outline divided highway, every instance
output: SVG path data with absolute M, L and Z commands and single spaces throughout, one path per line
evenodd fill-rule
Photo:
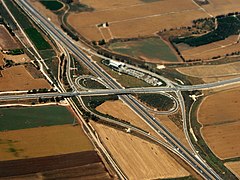
M 15 0 L 22 9 L 54 39 L 59 42 L 62 46 L 66 48 L 76 56 L 80 60 L 91 70 L 93 74 L 99 77 L 113 89 L 119 90 L 123 88 L 110 76 L 98 65 L 90 60 L 69 38 L 64 32 L 56 27 L 48 20 L 36 11 L 27 1 L 23 0 Z M 153 117 L 130 95 L 123 95 L 119 97 L 140 116 L 144 121 L 170 144 L 190 166 L 198 172 L 203 178 L 208 179 L 222 179 L 218 174 L 211 169 L 210 170 L 205 163 L 201 161 L 193 154 L 180 143 L 176 137 L 175 137 L 163 126 Z M 175 91 L 178 89 L 174 88 L 171 90 Z M 176 87 L 180 89 L 183 87 Z M 167 91 L 166 90 L 161 91 Z

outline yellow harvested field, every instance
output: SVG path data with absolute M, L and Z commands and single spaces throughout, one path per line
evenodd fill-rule
M 235 36 L 230 36 L 230 37 L 224 40 L 197 47 L 192 48 L 184 50 L 180 50 L 182 55 L 185 58 L 183 59 L 189 60 L 198 59 L 207 60 L 217 56 L 224 56 L 227 54 L 231 54 L 232 52 L 236 52 L 240 51 L 240 44 L 238 43 L 237 42 L 238 36 L 234 35 Z
M 34 89 L 47 88 L 47 89 L 51 88 L 51 87 L 48 82 L 44 79 L 34 79 L 30 74 L 25 68 L 23 65 L 18 65 L 20 66 L 14 66 L 6 69 L 1 72 L 2 73 L 2 77 L 0 77 L 0 91 L 22 90 L 29 90 Z
M 218 15 L 227 14 L 230 12 L 236 12 L 240 11 L 240 1 L 238 0 L 209 0 L 210 3 L 207 5 L 202 6 L 205 10 L 214 16 Z
M 190 149 L 190 147 L 182 130 L 178 128 L 176 124 L 171 120 L 169 118 L 167 115 L 156 115 L 155 117 L 157 118 L 159 122 L 165 126 L 172 134 L 180 140 L 180 142 L 182 142 L 185 146 L 186 147 Z
M 221 159 L 227 159 L 231 158 L 238 157 L 240 156 L 240 130 L 239 132 L 240 126 L 240 121 L 236 122 L 228 123 L 217 125 L 206 126 L 202 128 L 201 132 L 204 138 L 204 139 L 213 152 Z
M 238 162 L 228 162 L 224 164 L 228 169 L 232 171 L 233 175 L 234 173 L 235 175 L 239 180 L 240 178 L 240 161 L 236 161 Z
M 227 54 L 231 54 L 233 52 L 238 52 L 240 49 L 240 48 L 239 44 L 234 44 L 229 46 L 223 47 L 212 47 L 211 43 L 210 45 L 204 45 L 204 47 L 199 47 L 188 50 L 183 51 L 182 54 L 185 60 L 190 60 L 197 59 L 208 60 L 213 58 L 214 57 L 218 56 L 222 56 L 222 57 L 226 55 Z M 203 51 L 201 51 L 201 49 L 206 49 Z M 197 53 L 194 53 L 195 52 Z
M 136 6 L 143 5 L 146 3 L 144 3 L 139 0 L 130 0 L 132 1 L 126 0 L 117 0 L 113 1 L 105 0 L 97 1 L 99 0 L 81 0 L 81 3 L 85 4 L 95 9 L 95 11 L 109 10 L 107 9 L 112 8 L 122 8 L 128 6 Z
M 236 157 L 240 157 L 240 130 L 239 132 L 240 124 L 240 113 L 239 109 L 240 101 L 240 87 L 226 91 L 219 92 L 209 96 L 204 99 L 198 110 L 198 121 L 204 126 L 201 130 L 202 135 L 208 145 L 212 150 L 219 158 L 224 159 Z
M 3 55 L 0 51 L 0 66 L 3 66 L 4 64 L 3 58 L 5 57 Z
M 217 93 L 209 96 L 205 98 L 200 107 L 198 111 L 198 121 L 205 126 L 208 125 L 213 125 L 226 123 L 240 121 L 240 113 L 239 109 L 240 103 L 240 89 L 239 87 L 234 89 Z
M 131 135 L 100 124 L 94 123 L 93 125 L 99 135 L 102 142 L 107 148 L 120 167 L 125 173 L 129 179 L 148 179 L 169 178 L 173 178 L 180 177 L 189 176 L 189 173 L 170 155 L 161 147 Z
M 4 57 L 7 59 L 13 60 L 14 63 L 19 63 L 30 62 L 31 60 L 26 54 L 14 55 L 10 55 L 4 54 Z
M 151 135 L 156 136 L 154 137 L 158 137 L 160 136 L 148 126 L 141 118 L 137 115 L 126 105 L 120 100 L 115 100 L 117 101 L 108 101 L 102 104 L 96 108 L 96 110 L 102 113 L 111 115 L 112 116 L 116 118 L 124 120 L 130 122 L 131 124 L 140 128 L 151 133 Z
M 194 66 L 190 67 L 176 68 L 178 69 L 176 70 L 185 75 L 202 78 L 219 77 L 223 77 L 236 75 L 240 75 L 240 62 L 235 62 L 233 63 L 224 64 L 220 65 L 208 65 Z
M 62 154 L 84 151 L 93 150 L 93 146 L 87 137 L 83 132 L 80 126 L 64 125 L 58 125 L 60 126 L 55 126 L 34 128 L 19 130 L 8 131 L 4 132 L 0 132 L 1 141 L 0 146 L 0 159 L 1 161 L 5 160 L 9 160 L 26 158 L 41 157 Z
M 90 40 L 98 40 L 99 36 L 87 31 L 97 31 L 93 28 L 100 23 L 108 22 L 110 26 L 109 27 L 112 33 L 113 37 L 119 38 L 130 37 L 147 36 L 152 35 L 162 29 L 166 29 L 171 28 L 191 25 L 193 19 L 208 17 L 208 15 L 197 6 L 190 0 L 184 0 L 180 1 L 178 0 L 158 1 L 149 3 L 145 3 L 139 0 L 128 1 L 124 0 L 125 1 L 118 0 L 111 2 L 105 0 L 103 1 L 85 0 L 81 2 L 96 9 L 92 12 L 85 12 L 72 14 L 68 17 L 68 21 L 70 25 L 76 29 L 79 33 L 83 35 Z

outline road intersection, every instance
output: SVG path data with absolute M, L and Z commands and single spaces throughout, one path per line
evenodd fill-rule
M 93 96 L 117 94 L 120 98 L 122 100 L 136 113 L 156 132 L 170 145 L 172 150 L 177 154 L 184 160 L 197 172 L 205 179 L 220 179 L 222 178 L 203 161 L 196 156 L 195 152 L 191 152 L 182 145 L 176 137 L 171 134 L 168 130 L 153 117 L 149 113 L 140 103 L 133 98 L 130 94 L 135 93 L 147 93 L 170 92 L 174 92 L 180 105 L 183 115 L 183 121 L 184 123 L 186 118 L 185 111 L 185 105 L 183 97 L 182 99 L 181 91 L 189 91 L 209 89 L 214 88 L 235 84 L 240 82 L 240 78 L 231 79 L 212 83 L 188 86 L 176 85 L 167 80 L 166 84 L 169 85 L 163 87 L 133 88 L 125 89 L 118 83 L 97 64 L 87 57 L 81 49 L 75 45 L 75 43 L 66 36 L 63 31 L 59 29 L 51 23 L 48 19 L 37 12 L 27 1 L 23 0 L 15 0 L 16 3 L 47 33 L 57 42 L 65 49 L 70 52 L 87 67 L 95 76 L 100 78 L 105 83 L 111 88 L 109 89 L 93 90 L 83 91 L 65 92 L 37 94 L 9 95 L 4 95 L 0 96 L 0 101 L 7 100 L 24 99 L 28 98 L 30 99 L 41 98 L 56 97 L 63 96 L 61 97 L 84 96 Z M 70 85 L 74 89 L 74 84 L 70 77 L 68 77 L 68 81 Z M 122 170 L 119 170 L 120 174 L 119 175 L 121 178 L 126 179 L 125 175 L 120 172 Z M 184 130 L 187 131 L 187 128 L 184 124 Z M 118 171 L 117 168 L 116 166 L 115 170 Z M 72 106 L 76 106 L 73 103 Z

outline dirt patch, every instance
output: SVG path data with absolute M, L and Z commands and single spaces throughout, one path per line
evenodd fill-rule
M 110 152 L 112 156 L 117 162 L 122 169 L 126 174 L 129 179 L 146 179 L 169 178 L 173 178 L 187 176 L 190 174 L 176 162 L 177 161 L 170 156 L 164 149 L 156 145 L 143 140 L 139 138 L 114 129 L 100 124 L 94 123 L 94 126 L 99 135 L 101 140 L 105 145 Z
M 118 101 L 108 101 L 102 104 L 96 108 L 96 110 L 102 113 L 111 115 L 112 116 L 129 122 L 133 125 L 138 127 L 146 131 L 152 133 L 150 134 L 154 136 L 160 138 L 158 134 L 153 130 L 137 115 L 126 105 L 120 100 L 116 100 Z
M 4 50 L 15 49 L 19 48 L 19 46 L 15 39 L 13 38 L 3 25 L 0 25 L 0 48 Z
M 40 172 L 49 171 L 59 169 L 68 168 L 90 164 L 101 162 L 100 158 L 99 157 L 95 151 L 87 151 L 83 152 L 79 152 L 75 153 L 58 155 L 54 156 L 43 157 L 37 158 L 25 159 L 9 161 L 1 161 L 0 164 L 0 177 L 14 176 L 21 175 L 30 174 Z
M 224 164 L 227 168 L 231 170 L 234 175 L 235 173 L 235 175 L 239 180 L 240 178 L 240 161 L 236 161 L 238 162 L 229 162 Z
M 208 145 L 212 150 L 219 158 L 224 159 L 236 157 L 240 157 L 240 144 L 238 143 L 240 140 L 240 130 L 239 132 L 240 124 L 240 114 L 239 110 L 240 100 L 240 87 L 234 89 L 217 93 L 212 95 L 205 98 L 200 107 L 198 111 L 198 120 L 203 126 L 201 132 L 204 138 Z
M 3 60 L 4 56 L 0 51 L 0 66 L 3 66 L 4 65 L 4 61 Z
M 171 0 L 165 1 L 158 1 L 150 3 L 144 3 L 141 1 L 126 1 L 122 1 L 118 0 L 111 3 L 108 1 L 98 2 L 90 0 L 86 0 L 81 2 L 96 9 L 92 12 L 88 12 L 73 14 L 71 14 L 68 19 L 70 25 L 72 25 L 79 33 L 83 35 L 90 40 L 98 40 L 99 36 L 89 32 L 92 28 L 101 23 L 108 22 L 110 26 L 109 27 L 114 37 L 121 38 L 144 36 L 151 35 L 160 30 L 166 28 L 166 29 L 183 26 L 189 26 L 192 24 L 192 20 L 202 17 L 207 17 L 208 15 L 197 7 L 193 2 L 189 0 L 185 1 Z
M 0 159 L 1 161 L 6 160 L 20 159 L 29 158 L 40 157 L 54 155 L 70 153 L 91 150 L 94 148 L 88 139 L 79 126 L 65 125 L 60 125 L 58 126 L 44 127 L 19 130 L 8 131 L 4 132 L 0 132 L 0 138 L 1 136 L 0 143 L 0 155 L 1 153 Z
M 2 73 L 2 77 L 0 77 L 0 91 L 22 90 L 29 90 L 34 89 L 47 88 L 47 89 L 51 88 L 51 87 L 48 82 L 44 79 L 34 79 L 31 75 L 25 68 L 23 65 L 19 65 L 21 66 L 14 66 L 6 69 L 1 72 Z

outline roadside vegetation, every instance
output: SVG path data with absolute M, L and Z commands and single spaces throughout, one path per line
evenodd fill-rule
M 95 80 L 93 80 L 89 78 L 84 78 L 86 79 L 82 79 L 79 81 L 80 85 L 86 88 L 91 89 L 106 89 L 106 87 L 102 84 Z
M 48 1 L 44 0 L 40 0 L 41 3 L 48 9 L 52 11 L 56 11 L 62 8 L 63 6 L 64 5 L 60 2 L 56 0 L 46 0 Z
M 174 105 L 173 100 L 170 98 L 161 94 L 136 94 L 136 96 L 139 100 L 145 104 L 150 107 L 155 108 L 159 111 L 167 111 L 171 109 Z

